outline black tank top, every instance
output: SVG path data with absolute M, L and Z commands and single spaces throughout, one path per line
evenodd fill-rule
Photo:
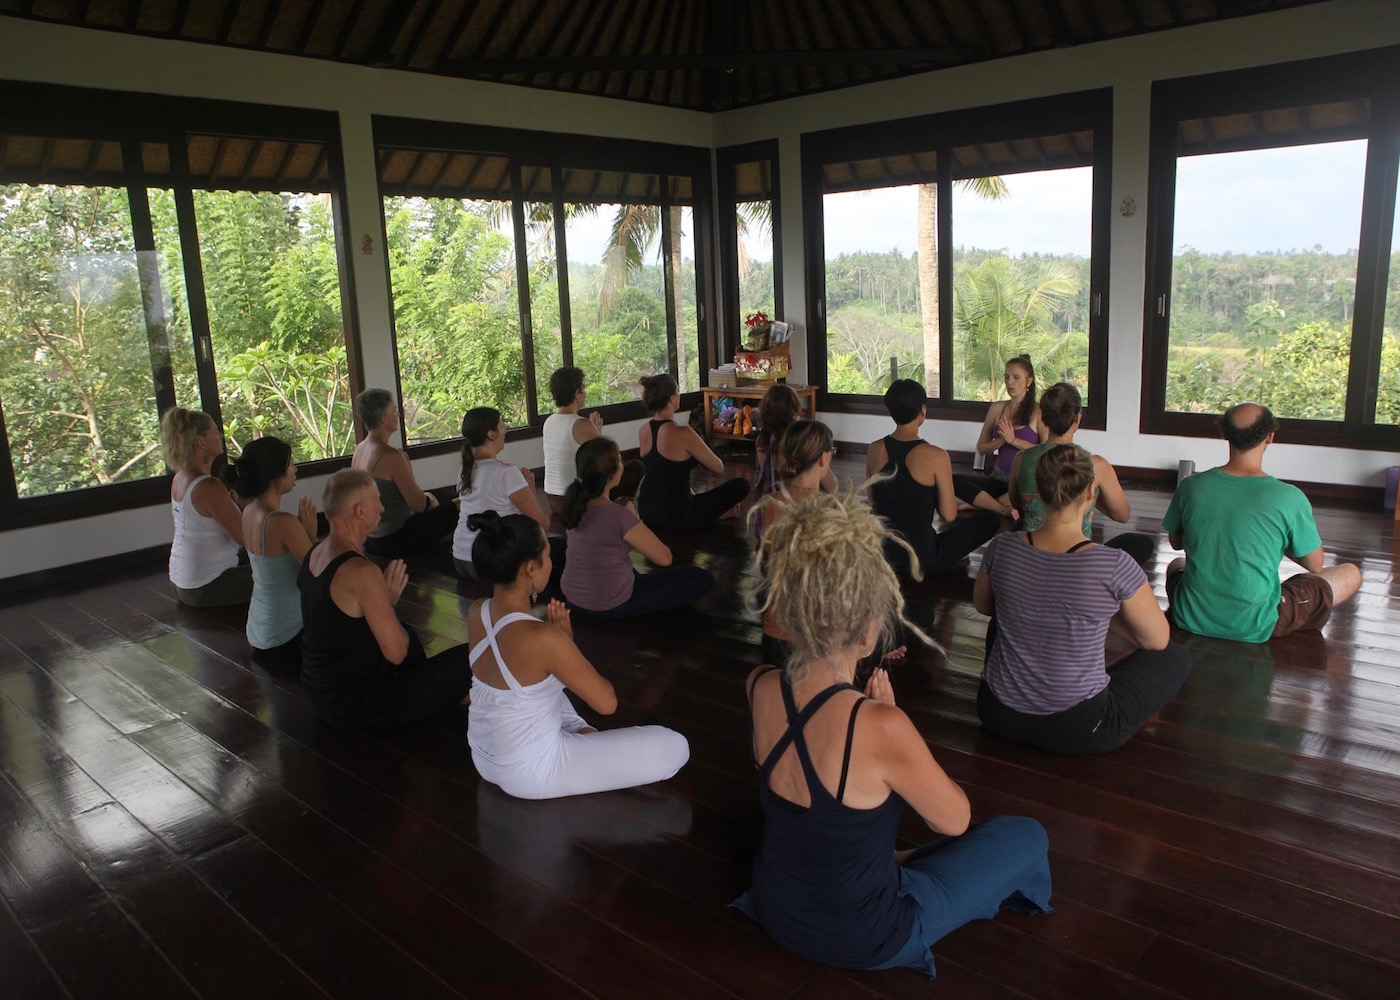
M 858 699 L 851 710 L 839 787 L 834 798 L 825 788 L 815 770 L 803 734 L 804 726 L 831 697 L 853 686 L 839 683 L 818 693 L 799 714 L 786 675 L 779 678 L 789 726 L 759 768 L 759 790 L 765 828 L 755 860 L 751 899 L 758 921 L 777 943 L 812 961 L 844 968 L 872 968 L 893 957 L 908 940 L 916 917 L 913 899 L 899 897 L 899 873 L 893 857 L 895 837 L 906 803 L 894 792 L 875 809 L 853 809 L 842 804 L 856 716 L 865 699 Z M 796 749 L 812 802 L 805 809 L 775 794 L 769 786 L 772 771 L 790 744 Z
M 668 459 L 660 453 L 659 429 L 674 422 L 663 420 L 650 420 L 649 425 L 653 441 L 651 449 L 642 458 L 646 473 L 639 490 L 637 499 L 639 508 L 649 508 L 654 511 L 681 511 L 691 495 L 690 471 L 700 463 L 693 457 L 678 461 Z
M 366 619 L 349 616 L 336 605 L 331 595 L 331 584 L 339 568 L 351 558 L 365 558 L 353 550 L 333 558 L 318 576 L 312 573 L 309 566 L 313 546 L 304 559 L 297 578 L 304 625 L 302 644 L 303 662 L 301 680 L 313 707 L 324 717 L 336 717 L 339 711 L 353 705 L 391 670 Z
M 925 442 L 920 439 L 904 442 L 889 435 L 883 439 L 887 454 L 887 464 L 879 471 L 883 475 L 893 474 L 893 478 L 878 483 L 871 487 L 874 513 L 886 520 L 890 526 L 915 548 L 922 562 L 937 563 L 940 555 L 937 534 L 933 525 L 938 503 L 938 488 L 921 483 L 914 479 L 907 466 L 907 459 L 912 450 Z M 886 556 L 897 566 L 907 563 L 907 555 L 902 548 L 886 543 Z

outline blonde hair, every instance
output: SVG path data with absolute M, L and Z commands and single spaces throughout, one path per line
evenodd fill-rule
M 899 624 L 935 650 L 941 647 L 904 617 L 904 601 L 898 578 L 883 553 L 885 542 L 893 541 L 908 550 L 917 574 L 917 558 L 907 542 L 892 533 L 861 499 L 864 484 L 839 494 L 816 493 L 794 504 L 784 486 L 782 493 L 792 505 L 760 542 L 756 560 L 767 568 L 760 613 L 772 616 L 788 637 L 792 652 L 784 668 L 790 680 L 800 681 L 810 663 L 862 644 L 872 623 L 879 625 L 879 642 L 889 645 Z
M 185 467 L 193 456 L 197 439 L 208 433 L 214 422 L 210 416 L 202 411 L 185 409 L 181 407 L 172 407 L 161 417 L 160 428 L 162 454 L 168 468 L 177 471 Z
M 378 489 L 371 474 L 363 469 L 351 469 L 347 468 L 337 472 L 330 477 L 323 491 L 322 508 L 328 520 L 343 516 L 363 492 Z
M 1080 446 L 1072 444 L 1059 444 L 1051 447 L 1041 454 L 1035 465 L 1035 479 L 1037 492 L 1048 509 L 1054 511 L 1063 510 L 1081 499 L 1094 482 L 1096 477 L 1091 454 Z

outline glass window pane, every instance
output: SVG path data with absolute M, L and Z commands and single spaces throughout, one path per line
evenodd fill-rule
M 517 291 L 514 230 L 510 200 L 392 197 L 384 199 L 406 445 L 458 437 L 464 411 L 479 405 L 499 408 L 508 427 L 527 423 Z
M 1032 357 L 1040 390 L 1062 380 L 1075 384 L 1088 403 L 1088 344 L 1093 167 L 1080 167 L 958 179 L 953 181 L 953 337 L 954 395 L 956 399 L 989 400 L 1004 398 L 1003 370 L 1006 360 L 1024 353 Z
M 773 226 L 773 161 L 767 158 L 735 164 L 734 169 L 735 219 L 734 244 L 736 248 L 737 263 L 739 322 L 758 311 L 774 319 L 780 319 L 776 306 L 775 232 Z
M 1383 339 L 1379 388 L 1375 417 L 1377 424 L 1400 424 L 1400 190 L 1397 190 L 1396 213 L 1393 230 L 1383 323 L 1384 334 Z
M 166 338 L 177 404 L 189 408 L 202 407 L 189 314 L 188 299 L 174 194 L 171 189 L 150 189 L 147 193 L 150 207 L 161 291 Z
M 937 184 L 930 182 L 825 193 L 823 200 L 825 262 L 828 392 L 881 395 L 889 385 L 892 366 L 901 377 L 920 379 L 931 397 L 939 392 L 939 345 L 936 228 Z
M 671 206 L 670 224 L 673 246 L 670 255 L 676 300 L 676 317 L 675 322 L 680 392 L 697 391 L 701 386 L 698 363 L 698 347 L 700 332 L 697 304 L 697 279 L 694 250 L 695 245 L 694 212 L 691 206 Z
M 1166 403 L 1168 411 L 1216 412 L 1241 401 L 1260 401 L 1281 417 L 1342 420 L 1345 406 L 1367 141 L 1352 140 L 1182 157 L 1178 158 Z
M 163 474 L 150 352 L 127 191 L 119 187 L 0 184 L 0 391 L 19 496 L 25 498 Z
M 595 199 L 566 201 L 565 223 L 573 363 L 585 372 L 588 406 L 638 398 L 640 376 L 669 371 L 668 331 L 659 178 L 649 175 L 583 171 L 564 171 L 566 192 L 591 190 L 608 193 Z
M 348 454 L 355 443 L 330 195 L 292 191 L 201 190 L 193 192 L 214 358 L 229 455 L 237 457 L 243 443 L 257 436 L 274 435 L 290 443 L 298 461 Z M 210 172 L 218 178 L 227 174 L 227 156 L 214 155 Z M 306 167 L 314 175 L 320 167 Z
M 530 303 L 536 387 L 537 410 L 543 417 L 556 409 L 549 385 L 551 374 L 563 365 L 561 312 L 559 300 L 556 221 L 552 202 L 536 200 L 525 203 L 527 245 L 526 250 L 530 279 Z M 552 189 L 549 169 L 526 166 L 522 171 L 522 182 L 528 195 L 547 195 Z

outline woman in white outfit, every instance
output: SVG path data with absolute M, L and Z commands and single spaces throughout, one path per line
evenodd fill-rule
M 552 568 L 544 532 L 532 518 L 489 511 L 471 516 L 471 527 L 478 532 L 471 559 L 478 575 L 494 585 L 492 597 L 473 603 L 468 615 L 472 680 L 467 739 L 479 774 L 516 798 L 544 799 L 637 786 L 663 780 L 676 774 L 690 757 L 686 737 L 662 726 L 644 726 L 599 732 L 577 714 L 565 692 L 570 689 L 595 711 L 606 716 L 616 711 L 617 699 L 612 685 L 598 673 L 573 643 L 569 614 L 562 602 L 550 601 L 546 623 L 528 613 L 535 595 L 546 586 Z

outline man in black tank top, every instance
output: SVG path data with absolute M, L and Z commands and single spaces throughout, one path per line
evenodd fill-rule
M 926 393 L 923 386 L 914 380 L 902 379 L 893 382 L 883 398 L 896 427 L 893 433 L 871 444 L 867 452 L 867 476 L 881 474 L 887 477 L 868 488 L 873 509 L 915 550 L 923 573 L 952 573 L 969 553 L 984 544 L 1001 528 L 1002 518 L 989 511 L 979 511 L 959 518 L 948 452 L 924 440 L 919 433 L 925 418 Z M 907 551 L 895 543 L 886 544 L 886 556 L 899 574 L 912 575 Z M 936 514 L 946 523 L 942 530 L 935 529 L 933 521 Z

